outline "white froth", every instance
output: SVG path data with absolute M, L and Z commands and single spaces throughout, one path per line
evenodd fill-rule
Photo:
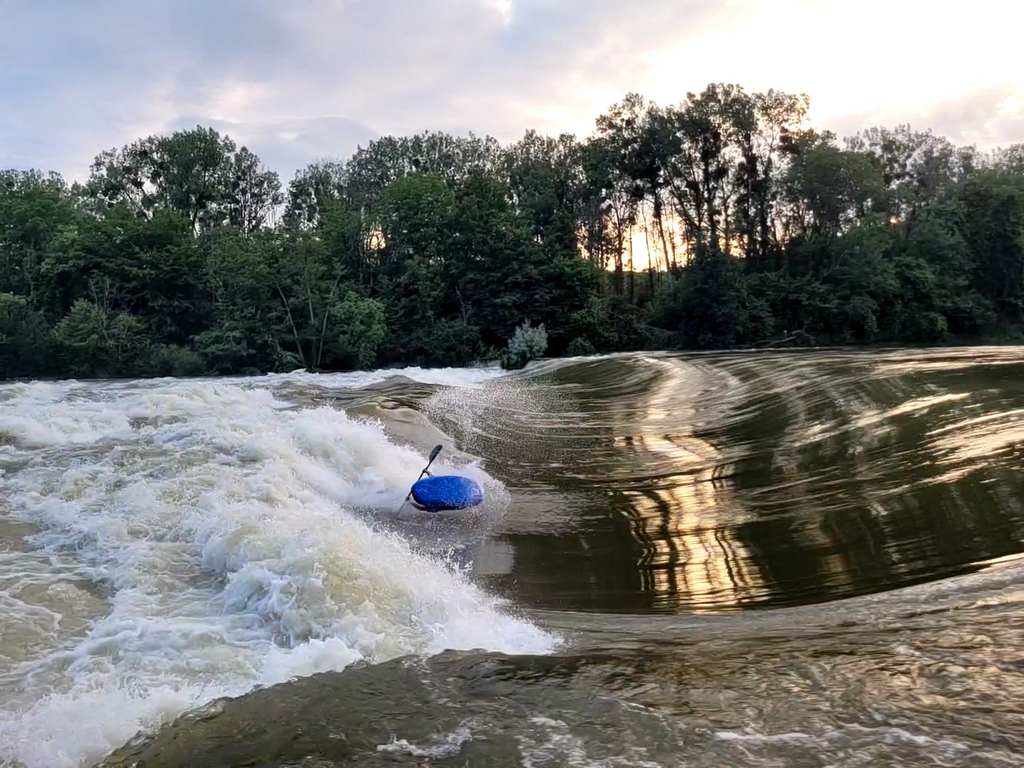
M 522 654 L 548 652 L 556 642 L 550 635 L 515 615 L 452 568 L 414 550 L 402 537 L 375 527 L 356 507 L 395 508 L 425 461 L 421 454 L 390 442 L 379 424 L 356 420 L 332 408 L 298 408 L 271 391 L 283 378 L 291 385 L 312 374 L 244 380 L 15 384 L 0 387 L 0 515 L 33 525 L 26 551 L 0 552 L 0 622 L 25 625 L 25 634 L 4 645 L 20 645 L 23 652 L 0 656 L 0 760 L 50 768 L 88 764 L 134 735 L 215 698 L 317 672 L 341 669 L 354 662 L 475 647 Z M 319 386 L 359 386 L 397 373 L 421 380 L 480 383 L 494 371 L 430 372 L 408 370 L 315 377 Z M 492 482 L 479 467 L 469 471 Z
M 285 374 L 269 374 L 267 378 L 274 381 L 307 384 L 325 388 L 358 388 L 380 383 L 394 377 L 404 377 L 421 383 L 460 387 L 473 387 L 507 374 L 496 366 L 469 368 L 423 368 L 416 366 L 399 368 L 339 373 L 311 373 L 304 370 L 300 370 Z
M 583 738 L 572 733 L 570 726 L 564 721 L 543 716 L 533 716 L 528 719 L 534 729 L 532 735 L 516 737 L 520 755 L 520 764 L 526 768 L 661 768 L 659 763 L 647 759 L 647 748 L 623 745 L 623 753 L 598 757 L 591 755 Z
M 462 749 L 464 744 L 472 740 L 473 736 L 471 726 L 473 721 L 467 720 L 462 723 L 453 731 L 435 736 L 431 741 L 425 744 L 410 743 L 407 739 L 394 737 L 387 744 L 377 745 L 377 751 L 385 753 L 404 754 L 414 757 L 433 759 L 440 759 L 457 755 Z

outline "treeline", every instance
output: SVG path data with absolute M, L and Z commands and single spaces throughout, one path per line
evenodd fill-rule
M 0 172 L 0 375 L 158 375 L 369 367 L 393 363 L 452 365 L 495 357 L 524 320 L 547 328 L 549 354 L 673 347 L 703 348 L 780 343 L 928 342 L 1015 330 L 1024 318 L 1024 144 L 987 154 L 908 127 L 871 129 L 846 140 L 805 127 L 807 98 L 776 92 L 750 94 L 735 86 L 713 85 L 676 106 L 660 107 L 632 94 L 599 117 L 592 137 L 526 135 L 515 144 L 436 133 L 376 139 L 344 162 L 318 162 L 297 173 L 286 189 L 253 153 L 207 127 L 150 137 L 97 155 L 87 182 L 68 186 L 58 175 L 29 171 Z

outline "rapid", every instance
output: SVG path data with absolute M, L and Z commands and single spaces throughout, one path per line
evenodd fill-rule
M 0 765 L 13 767 L 226 765 L 807 766 L 902 764 L 1011 766 L 1024 763 L 1024 348 L 633 354 L 545 361 L 512 375 L 488 368 L 174 380 L 17 382 L 0 384 Z M 436 469 L 470 474 L 484 486 L 488 502 L 470 513 L 438 516 L 398 507 L 435 441 L 447 445 Z

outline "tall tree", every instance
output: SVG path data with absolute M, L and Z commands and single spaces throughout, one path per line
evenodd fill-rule
M 46 304 L 42 285 L 48 262 L 55 257 L 59 257 L 63 242 L 81 218 L 64 180 L 57 174 L 45 175 L 36 171 L 10 171 L 0 171 L 0 291 L 24 296 L 33 304 L 51 315 L 62 313 L 63 307 Z
M 328 161 L 314 163 L 298 171 L 290 183 L 284 217 L 285 223 L 291 226 L 304 227 L 315 227 L 320 224 L 322 215 L 327 208 L 344 196 L 346 181 L 345 166 L 342 162 Z
M 737 212 L 737 233 L 743 233 L 743 251 L 749 267 L 755 269 L 780 268 L 781 245 L 775 219 L 775 208 L 779 195 L 781 175 L 785 172 L 787 156 L 785 149 L 789 137 L 804 122 L 809 104 L 808 97 L 770 90 L 766 93 L 755 93 L 752 98 L 753 113 L 745 109 L 736 111 L 736 132 L 740 155 L 736 170 Z
M 583 170 L 586 179 L 584 197 L 586 243 L 589 251 L 602 255 L 595 263 L 603 270 L 608 262 L 605 254 L 610 255 L 613 266 L 613 285 L 615 293 L 620 296 L 624 294 L 624 258 L 629 247 L 629 237 L 636 220 L 637 201 L 633 193 L 632 182 L 623 175 L 617 162 L 614 145 L 606 138 L 594 137 L 584 145 L 582 158 Z
M 580 219 L 584 184 L 584 175 L 580 160 L 581 148 L 573 136 L 564 134 L 556 138 L 544 137 L 532 130 L 519 141 L 505 149 L 504 156 L 504 172 L 507 177 L 512 203 L 529 223 L 532 235 L 543 248 L 572 252 L 579 248 L 577 227 Z
M 622 177 L 632 182 L 632 197 L 637 204 L 651 203 L 654 223 L 660 241 L 661 253 L 667 262 L 670 252 L 665 230 L 664 195 L 668 181 L 667 168 L 678 152 L 678 139 L 669 115 L 632 92 L 597 118 L 597 134 L 612 151 L 617 159 L 618 169 Z M 653 282 L 655 249 L 648 248 L 650 261 L 649 270 Z
M 272 214 L 284 201 L 279 178 L 275 172 L 265 169 L 257 156 L 243 146 L 232 158 L 232 170 L 228 200 L 228 221 L 246 234 L 254 232 L 268 224 Z
M 914 220 L 923 207 L 938 201 L 974 168 L 975 156 L 968 148 L 958 148 L 945 138 L 936 136 L 930 131 L 917 131 L 905 124 L 894 128 L 872 127 L 847 140 L 848 149 L 869 154 L 875 158 L 880 166 L 884 183 L 888 192 L 888 210 L 894 218 Z
M 258 158 L 244 147 L 237 153 L 234 141 L 211 128 L 197 128 L 149 137 L 120 148 L 106 151 L 97 156 L 93 164 L 87 190 L 92 197 L 107 207 L 123 204 L 141 216 L 150 217 L 155 210 L 167 209 L 179 212 L 187 218 L 194 232 L 231 222 L 249 232 L 261 225 L 272 208 L 280 203 L 279 182 L 275 173 L 263 169 Z
M 731 252 L 733 245 L 733 188 L 737 178 L 733 171 L 739 161 L 739 137 L 755 128 L 754 102 L 738 85 L 711 84 L 700 94 L 689 94 L 684 104 L 670 111 L 670 122 L 681 143 L 681 151 L 675 156 L 670 173 L 672 193 L 695 248 Z
M 963 208 L 962 226 L 965 238 L 973 254 L 975 266 L 975 283 L 982 294 L 993 301 L 1004 315 L 1018 321 L 1024 319 L 1024 175 L 1004 171 L 997 168 L 975 174 L 966 181 L 960 194 L 960 201 Z
M 835 145 L 831 134 L 809 131 L 796 138 L 788 145 L 791 156 L 790 163 L 782 183 L 782 194 L 790 207 L 791 235 L 806 235 L 810 233 L 835 237 L 854 222 L 885 202 L 885 184 L 881 170 L 873 158 L 866 153 L 840 149 Z

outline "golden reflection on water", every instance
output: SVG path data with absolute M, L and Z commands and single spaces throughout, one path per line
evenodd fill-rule
M 1009 454 L 1024 442 L 1024 408 L 976 417 L 953 425 L 932 430 L 928 434 L 933 438 L 932 447 L 943 464 L 952 467 L 937 480 L 948 482 L 965 476 L 976 469 L 979 461 L 994 459 L 1001 454 Z
M 697 611 L 706 603 L 727 603 L 738 605 L 749 600 L 763 580 L 754 567 L 754 561 L 744 544 L 729 535 L 724 529 L 709 524 L 708 520 L 723 514 L 732 504 L 728 487 L 722 482 L 712 480 L 708 471 L 672 487 L 630 495 L 631 530 L 646 552 L 637 564 L 641 577 L 641 590 L 667 598 L 686 593 Z
M 898 350 L 693 354 L 631 354 L 546 364 L 495 392 L 481 389 L 470 449 L 487 460 L 512 492 L 513 502 L 502 535 L 513 551 L 508 571 L 494 576 L 502 588 L 541 606 L 586 610 L 687 612 L 813 602 L 887 589 L 973 570 L 990 559 L 1024 550 L 1024 375 L 1024 348 L 973 350 Z
M 660 374 L 630 409 L 610 410 L 613 449 L 634 472 L 622 486 L 618 507 L 640 554 L 635 562 L 638 590 L 650 596 L 650 606 L 703 611 L 737 608 L 817 593 L 823 598 L 838 592 L 861 590 L 947 569 L 960 558 L 991 553 L 996 529 L 984 529 L 984 515 L 996 515 L 1000 525 L 1016 525 L 1000 516 L 1007 505 L 995 486 L 978 491 L 988 458 L 1003 464 L 1024 442 L 1024 409 L 1006 409 L 1000 400 L 995 414 L 972 415 L 982 406 L 973 387 L 934 385 L 940 371 L 955 376 L 970 371 L 970 363 L 953 354 L 951 360 L 881 361 L 875 367 L 876 379 L 861 359 L 845 360 L 841 378 L 830 370 L 815 370 L 794 387 L 793 369 L 785 368 L 788 381 L 770 382 L 772 360 L 766 360 L 745 397 L 764 397 L 744 429 L 758 430 L 758 409 L 778 415 L 781 432 L 758 435 L 760 449 L 744 456 L 740 430 L 720 432 L 711 439 L 703 428 L 732 391 L 743 390 L 738 379 L 718 383 L 714 394 L 697 374 L 703 362 L 655 359 Z M 929 378 L 927 385 L 895 386 L 885 377 L 895 375 Z M 1010 360 L 989 360 L 1004 367 Z
M 632 432 L 628 439 L 615 438 L 615 448 L 644 454 L 648 466 L 656 468 L 660 482 L 654 478 L 643 491 L 627 491 L 625 513 L 630 516 L 630 530 L 644 553 L 637 562 L 641 589 L 659 598 L 674 599 L 676 595 L 687 594 L 698 612 L 707 604 L 739 605 L 751 599 L 763 582 L 747 547 L 720 525 L 741 510 L 723 476 L 730 472 L 721 452 L 707 441 L 681 429 L 692 430 L 701 402 L 696 396 L 681 401 L 680 393 L 692 388 L 692 372 L 675 361 L 659 360 L 662 376 L 644 395 L 638 431 L 635 411 L 618 428 Z M 658 431 L 667 428 L 677 430 L 673 432 Z

